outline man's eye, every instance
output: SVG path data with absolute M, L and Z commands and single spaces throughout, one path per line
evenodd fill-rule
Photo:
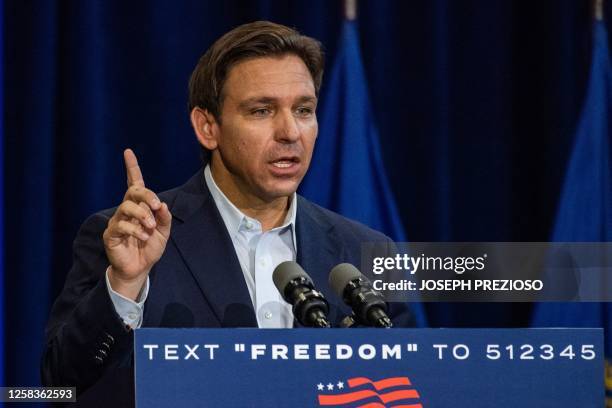
M 267 108 L 259 108 L 251 111 L 251 114 L 255 116 L 259 116 L 260 117 L 269 115 L 271 112 L 271 110 Z
M 309 107 L 299 107 L 296 109 L 296 113 L 301 116 L 309 116 L 313 114 L 314 113 L 314 109 Z

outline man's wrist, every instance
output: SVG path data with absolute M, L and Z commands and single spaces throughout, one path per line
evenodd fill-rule
M 124 279 L 120 277 L 111 265 L 108 269 L 108 280 L 112 290 L 127 298 L 136 302 L 147 280 L 148 273 L 144 273 L 136 278 L 130 279 Z

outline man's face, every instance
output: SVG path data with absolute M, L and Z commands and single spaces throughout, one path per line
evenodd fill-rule
M 212 130 L 216 134 L 217 148 L 213 153 L 213 174 L 221 183 L 240 194 L 242 199 L 255 199 L 267 202 L 291 195 L 297 188 L 308 168 L 317 135 L 318 127 L 315 110 L 317 101 L 312 77 L 301 59 L 293 54 L 280 57 L 264 57 L 242 61 L 230 69 L 223 90 L 223 101 L 219 124 Z

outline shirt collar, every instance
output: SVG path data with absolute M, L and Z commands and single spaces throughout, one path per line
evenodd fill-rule
M 258 221 L 252 218 L 247 216 L 238 209 L 225 195 L 219 188 L 213 179 L 209 164 L 204 169 L 204 176 L 206 184 L 210 192 L 224 222 L 228 230 L 232 236 L 239 231 L 241 225 L 247 222 L 253 222 L 258 223 Z M 295 225 L 297 209 L 297 194 L 294 192 L 290 198 L 290 206 L 285 219 L 282 225 L 272 230 L 281 230 L 290 227 L 292 232 L 294 247 L 296 247 Z

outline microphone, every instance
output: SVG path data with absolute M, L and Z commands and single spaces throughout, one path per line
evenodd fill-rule
M 329 310 L 329 305 L 322 293 L 315 290 L 311 277 L 296 262 L 290 261 L 285 261 L 277 266 L 274 271 L 272 277 L 274 284 L 281 294 L 284 300 L 293 306 L 293 314 L 300 324 L 306 327 L 327 328 L 332 327 L 327 317 Z
M 343 263 L 334 267 L 331 271 L 329 277 L 329 284 L 332 289 L 345 303 L 351 307 L 356 318 L 359 323 L 369 326 L 387 328 L 391 328 L 393 325 L 387 314 L 387 305 L 382 294 L 374 289 L 370 281 L 355 267 L 348 263 Z

